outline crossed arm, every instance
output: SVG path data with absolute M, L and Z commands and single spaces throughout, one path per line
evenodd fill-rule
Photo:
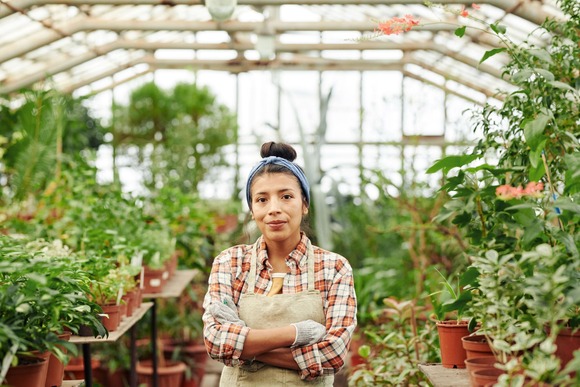
M 283 368 L 299 370 L 298 366 L 292 355 L 291 347 L 307 345 L 313 344 L 321 340 L 326 334 L 326 329 L 323 325 L 311 320 L 307 320 L 278 328 L 262 329 L 251 329 L 248 333 L 245 340 L 241 358 L 245 360 L 257 360 L 264 363 Z M 220 324 L 228 323 L 242 326 L 246 326 L 245 322 L 239 318 L 236 306 L 231 300 L 225 300 L 222 302 L 213 302 L 207 309 Z

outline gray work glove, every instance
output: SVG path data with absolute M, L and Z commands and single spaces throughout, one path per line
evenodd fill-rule
M 308 345 L 311 345 L 321 340 L 326 334 L 326 330 L 325 326 L 312 320 L 307 320 L 292 324 L 296 329 L 296 337 L 292 347 Z
M 213 317 L 221 324 L 228 323 L 232 323 L 237 325 L 246 326 L 245 322 L 239 318 L 237 308 L 232 300 L 226 297 L 222 302 L 213 302 L 209 305 L 208 310 Z

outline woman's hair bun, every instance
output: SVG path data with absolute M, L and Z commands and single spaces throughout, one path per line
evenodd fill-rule
M 260 152 L 261 157 L 263 158 L 271 156 L 275 156 L 280 157 L 292 162 L 296 159 L 297 155 L 296 151 L 291 145 L 284 143 L 277 143 L 272 141 L 262 144 Z

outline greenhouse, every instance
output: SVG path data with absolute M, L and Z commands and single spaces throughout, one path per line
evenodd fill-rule
M 580 1 L 576 0 L 295 0 L 0 0 L 0 386 L 25 387 L 82 386 L 226 387 L 231 386 L 579 386 L 580 380 Z

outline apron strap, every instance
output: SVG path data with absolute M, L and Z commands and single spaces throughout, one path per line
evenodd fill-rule
M 261 243 L 262 238 L 260 237 L 255 243 L 252 249 L 250 268 L 248 275 L 248 286 L 246 294 L 254 294 L 256 277 L 257 253 L 258 247 Z
M 261 244 L 262 238 L 261 236 L 255 243 L 252 249 L 251 261 L 250 266 L 250 270 L 248 274 L 248 286 L 245 294 L 254 294 L 256 277 L 257 273 L 257 254 L 258 248 Z M 314 251 L 311 243 L 308 239 L 307 248 L 308 272 L 307 276 L 308 280 L 308 291 L 312 291 L 315 290 L 314 283 L 314 260 L 315 262 Z
M 313 248 L 310 241 L 308 240 L 307 248 L 308 270 L 308 290 L 312 292 L 315 288 L 314 287 L 314 277 L 315 279 L 314 270 L 314 261 L 315 261 Z

